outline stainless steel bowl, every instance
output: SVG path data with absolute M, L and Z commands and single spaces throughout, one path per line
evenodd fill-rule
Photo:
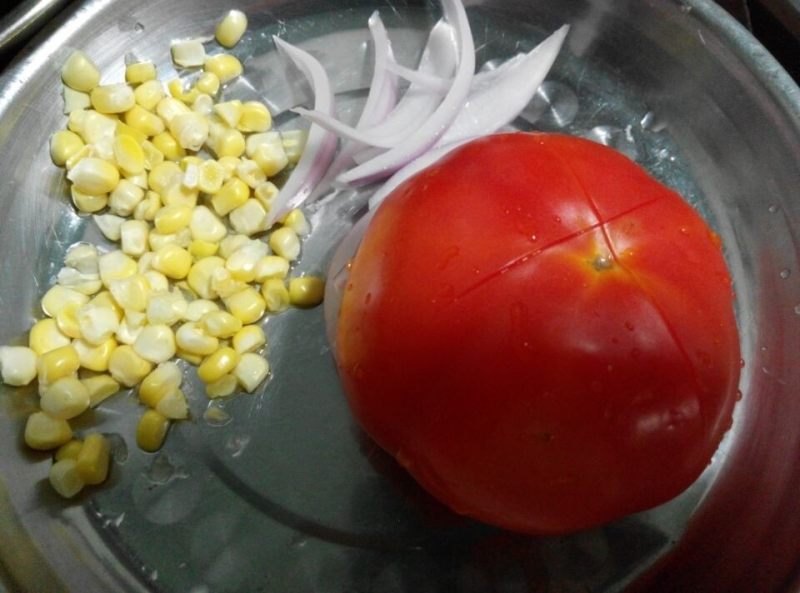
M 750 35 L 709 0 L 499 0 L 467 3 L 481 65 L 530 47 L 565 21 L 573 26 L 565 49 L 544 87 L 514 127 L 566 131 L 615 145 L 685 195 L 721 233 L 735 281 L 745 364 L 734 425 L 709 468 L 689 490 L 666 505 L 593 531 L 562 538 L 532 538 L 506 533 L 456 517 L 435 503 L 358 431 L 347 411 L 324 335 L 322 310 L 296 311 L 266 321 L 274 376 L 262 392 L 225 401 L 213 421 L 199 387 L 188 379 L 193 420 L 174 427 L 162 453 L 148 456 L 129 445 L 138 409 L 134 398 L 121 395 L 85 420 L 113 436 L 115 460 L 110 483 L 69 503 L 56 498 L 45 482 L 50 458 L 25 451 L 20 439 L 24 418 L 35 402 L 35 389 L 0 390 L 0 575 L 13 591 L 93 591 L 446 592 L 614 591 L 753 592 L 800 591 L 800 260 L 800 90 Z M 229 2 L 94 0 L 73 5 L 26 49 L 0 80 L 0 203 L 1 305 L 0 343 L 21 343 L 70 243 L 101 239 L 91 220 L 75 215 L 66 196 L 63 172 L 50 164 L 47 136 L 66 122 L 60 110 L 59 66 L 73 47 L 93 56 L 109 79 L 121 79 L 126 51 L 157 62 L 162 77 L 170 72 L 169 40 L 208 34 Z M 433 3 L 394 0 L 274 1 L 239 4 L 250 15 L 250 31 L 235 51 L 245 62 L 246 76 L 227 91 L 228 97 L 260 97 L 270 104 L 281 127 L 302 126 L 286 110 L 308 100 L 308 92 L 275 53 L 270 36 L 275 33 L 314 52 L 331 74 L 343 113 L 354 113 L 364 98 L 370 72 L 366 18 L 377 7 L 386 21 L 400 60 L 412 65 L 439 10 Z M 342 195 L 310 210 L 315 230 L 306 245 L 300 269 L 323 271 L 333 249 L 357 216 L 366 193 Z

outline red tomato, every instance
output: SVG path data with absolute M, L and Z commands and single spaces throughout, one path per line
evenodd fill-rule
M 352 263 L 337 330 L 337 360 L 349 402 L 362 427 L 436 497 L 456 511 L 502 527 L 532 533 L 563 533 L 594 526 L 668 501 L 691 484 L 707 466 L 731 420 L 739 374 L 739 342 L 733 310 L 731 282 L 717 236 L 679 195 L 659 183 L 623 155 L 593 142 L 560 135 L 516 133 L 472 141 L 400 186 L 379 208 Z

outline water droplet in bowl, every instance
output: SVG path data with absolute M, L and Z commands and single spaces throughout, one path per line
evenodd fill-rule
M 780 277 L 783 279 L 787 279 L 790 277 L 791 273 L 790 269 L 786 268 L 780 271 Z

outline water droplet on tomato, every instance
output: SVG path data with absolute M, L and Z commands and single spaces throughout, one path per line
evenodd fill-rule
M 794 307 L 794 312 L 796 315 L 800 315 L 800 304 L 799 304 Z
M 530 237 L 531 242 L 535 242 L 539 240 L 538 239 L 537 235 L 533 234 Z
M 782 270 L 781 270 L 779 276 L 783 279 L 787 279 L 790 277 L 791 273 L 790 269 L 786 268 Z
M 680 233 L 684 235 L 688 235 L 689 233 L 688 229 L 685 227 L 681 227 L 680 229 Z
M 743 395 L 741 390 L 737 390 L 736 393 L 736 401 L 741 401 Z
M 740 358 L 739 362 L 740 368 L 744 368 L 746 363 L 745 364 L 745 360 L 742 358 Z
M 775 213 L 778 211 L 778 207 L 776 204 L 772 204 L 768 207 L 768 211 L 771 213 Z
M 557 215 L 553 217 L 553 219 L 555 222 L 560 224 L 562 222 L 562 218 L 559 216 Z
M 625 328 L 629 331 L 634 331 L 635 329 L 635 327 L 631 322 L 627 321 L 624 324 Z

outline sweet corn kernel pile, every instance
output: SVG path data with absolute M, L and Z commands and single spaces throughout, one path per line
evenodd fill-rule
M 79 212 L 92 215 L 102 234 L 119 247 L 107 252 L 85 242 L 70 247 L 56 281 L 40 301 L 44 317 L 30 328 L 28 346 L 0 347 L 0 369 L 4 383 L 19 386 L 38 380 L 41 408 L 28 417 L 23 438 L 30 448 L 56 451 L 49 478 L 55 490 L 64 497 L 74 497 L 84 486 L 102 483 L 109 472 L 110 446 L 100 432 L 75 438 L 69 422 L 123 389 L 138 387 L 138 398 L 146 408 L 137 425 L 136 440 L 140 448 L 151 453 L 162 446 L 171 422 L 189 418 L 177 357 L 195 366 L 209 398 L 225 397 L 241 390 L 252 393 L 270 374 L 263 352 L 268 342 L 259 321 L 290 306 L 312 307 L 322 302 L 324 280 L 311 276 L 291 277 L 292 265 L 300 256 L 301 238 L 311 230 L 301 210 L 292 211 L 275 228 L 266 228 L 267 215 L 278 188 L 269 179 L 298 161 L 304 142 L 304 133 L 271 131 L 272 117 L 264 103 L 254 101 L 218 100 L 222 87 L 243 73 L 242 63 L 232 54 L 208 55 L 201 40 L 172 43 L 172 61 L 188 75 L 162 84 L 153 63 L 126 57 L 125 82 L 101 84 L 101 73 L 89 57 L 77 50 L 64 62 L 62 73 L 67 129 L 54 133 L 49 144 L 52 161 L 67 171 L 72 202 Z M 215 37 L 227 49 L 238 43 L 248 25 L 244 13 L 233 10 L 217 24 Z

